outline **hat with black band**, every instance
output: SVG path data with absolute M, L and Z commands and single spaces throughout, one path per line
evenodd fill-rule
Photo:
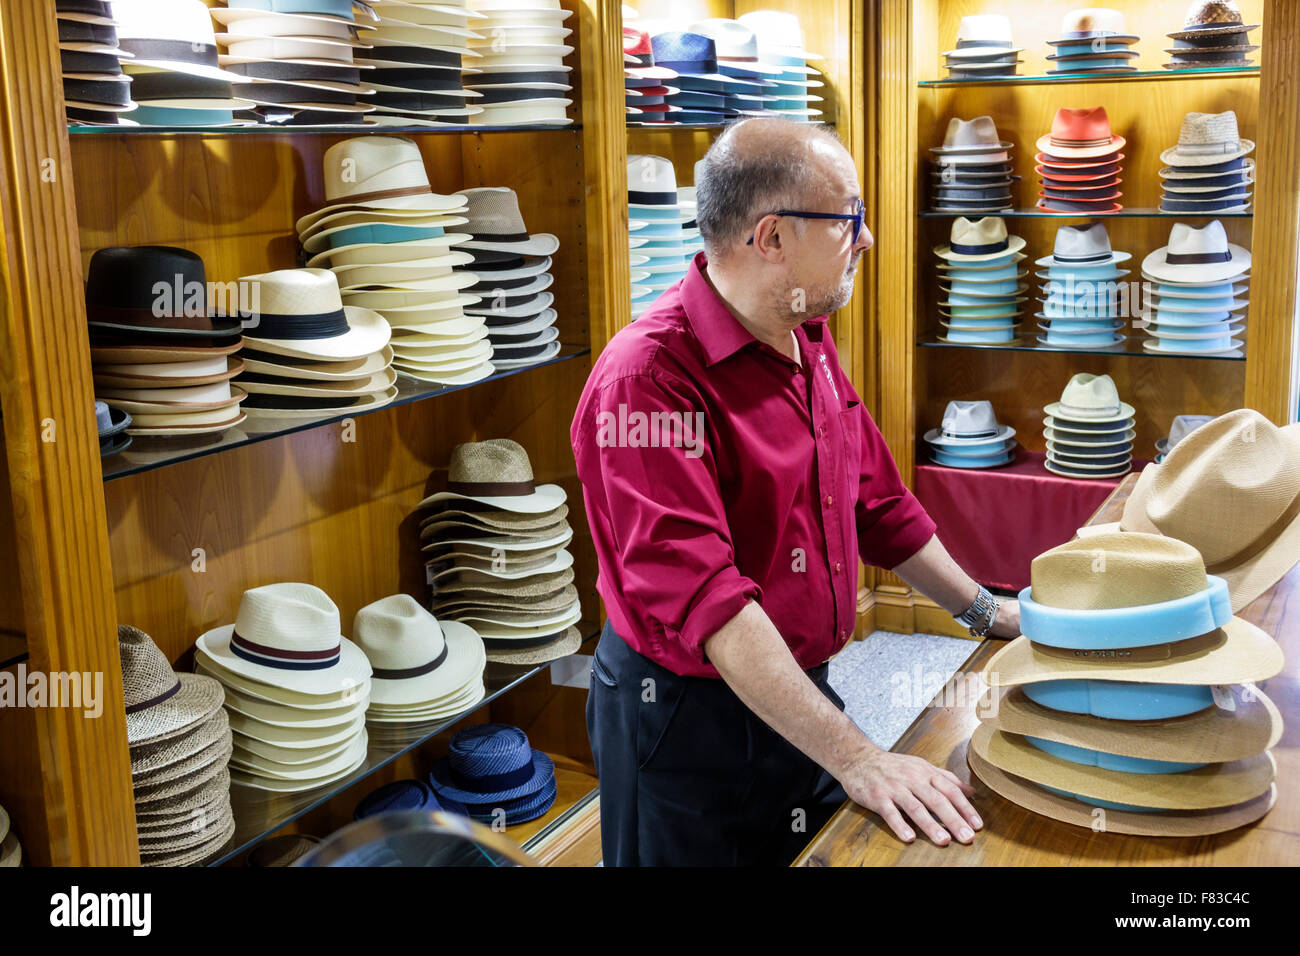
M 377 46 L 368 50 L 360 49 L 355 52 L 355 59 L 378 63 L 382 62 L 417 65 L 429 68 L 456 70 L 462 70 L 462 54 L 420 47 L 396 46 Z

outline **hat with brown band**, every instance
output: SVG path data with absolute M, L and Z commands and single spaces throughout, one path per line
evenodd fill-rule
M 419 507 L 447 506 L 447 502 L 473 501 L 504 511 L 534 515 L 552 511 L 565 503 L 566 494 L 560 486 L 552 484 L 536 484 L 527 452 L 519 443 L 509 439 L 489 439 L 482 442 L 461 443 L 453 449 L 448 472 L 447 490 L 431 495 L 420 502 Z

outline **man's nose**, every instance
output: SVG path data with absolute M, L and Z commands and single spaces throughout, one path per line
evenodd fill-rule
M 864 224 L 859 234 L 858 239 L 853 248 L 864 252 L 870 249 L 874 244 L 874 238 L 869 228 Z

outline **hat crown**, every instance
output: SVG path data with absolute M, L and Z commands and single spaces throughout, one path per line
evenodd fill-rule
M 207 6 L 199 0 L 169 0 L 163 4 L 152 0 L 113 0 L 112 9 L 118 37 L 123 40 L 136 39 L 167 39 L 215 46 L 215 30 Z
M 991 402 L 986 400 L 976 401 L 958 401 L 950 401 L 945 410 L 942 422 L 942 432 L 949 437 L 970 437 L 999 431 L 999 425 Z
M 94 404 L 96 419 L 97 430 L 101 433 L 111 427 L 112 423 L 110 410 L 108 405 L 104 401 L 96 400 Z
M 1171 228 L 1167 254 L 1184 255 L 1194 255 L 1210 253 L 1222 254 L 1228 252 L 1228 241 L 1225 229 L 1220 221 L 1214 220 L 1199 228 L 1183 223 L 1175 223 Z
M 657 61 L 682 61 L 686 62 L 713 61 L 717 60 L 716 47 L 713 39 L 698 33 L 676 31 L 652 34 L 651 40 L 654 55 Z
M 483 724 L 463 730 L 455 736 L 450 744 L 448 757 L 451 771 L 465 778 L 487 777 L 516 771 L 528 765 L 532 759 L 532 751 L 526 734 L 517 727 L 501 724 Z
M 1235 0 L 1198 0 L 1189 7 L 1183 27 L 1239 25 L 1243 23 L 1241 12 Z
M 994 14 L 982 14 L 961 17 L 957 33 L 957 42 L 976 40 L 1011 43 L 1012 33 L 1010 20 L 1007 16 Z
M 1072 377 L 1063 391 L 1060 400 L 1063 412 L 1083 418 L 1094 417 L 1104 417 L 1119 413 L 1121 404 L 1117 388 L 1112 378 L 1108 375 L 1094 375 L 1090 373 L 1079 373 Z
M 656 155 L 630 154 L 627 160 L 627 176 L 629 192 L 676 192 L 677 186 L 674 167 L 670 160 Z
M 956 117 L 951 118 L 945 133 L 944 148 L 956 147 L 983 146 L 1000 147 L 1001 141 L 995 124 L 991 116 L 980 116 L 970 120 L 963 120 Z
M 1239 409 L 1217 418 L 1194 430 L 1172 449 L 1157 470 L 1147 504 L 1147 516 L 1165 534 L 1185 541 L 1198 549 L 1209 567 L 1232 557 L 1275 528 L 1300 495 L 1300 424 L 1280 429 L 1254 409 Z
M 137 628 L 129 625 L 118 625 L 119 656 L 121 660 L 125 707 L 130 708 L 166 694 L 178 685 L 179 681 L 167 659 L 149 635 Z
M 242 595 L 235 623 L 235 633 L 250 642 L 277 650 L 288 651 L 321 651 L 337 648 L 341 637 L 340 615 L 337 607 L 323 591 L 313 585 L 302 583 L 276 583 L 246 590 Z
M 624 52 L 641 57 L 651 58 L 643 61 L 643 65 L 653 65 L 653 48 L 648 33 L 626 26 L 623 29 L 623 38 Z
M 804 38 L 800 21 L 797 15 L 783 11 L 761 10 L 742 14 L 736 20 L 754 32 L 760 48 L 772 47 L 777 53 L 782 48 L 793 50 L 803 50 Z
M 448 479 L 452 482 L 481 483 L 502 483 L 533 482 L 534 476 L 527 452 L 519 443 L 509 439 L 490 439 L 480 442 L 470 442 L 459 444 L 453 449 L 449 466 Z
M 1069 108 L 1059 108 L 1054 117 L 1050 133 L 1050 137 L 1053 142 L 1068 143 L 1075 142 L 1087 144 L 1109 141 L 1113 136 L 1105 108 L 1100 107 L 1077 109 Z
M 1178 145 L 1179 149 L 1197 146 L 1209 146 L 1222 147 L 1225 152 L 1230 152 L 1236 149 L 1240 142 L 1237 117 L 1233 109 L 1219 113 L 1210 113 L 1190 112 L 1186 114 L 1180 128 Z
M 365 136 L 347 139 L 330 147 L 325 153 L 323 160 L 326 202 L 330 204 L 345 202 L 351 197 L 359 197 L 369 193 L 400 189 L 422 189 L 431 191 L 425 166 L 416 143 L 404 137 L 380 136 Z
M 358 610 L 354 619 L 352 638 L 361 648 L 374 668 L 384 670 L 402 670 L 427 664 L 441 656 L 446 646 L 444 633 L 437 619 L 409 594 L 397 594 L 376 601 Z
M 723 18 L 711 18 L 690 24 L 688 30 L 711 38 L 715 43 L 716 56 L 720 59 L 747 58 L 752 59 L 757 57 L 757 43 L 754 31 L 735 20 Z
M 1079 610 L 1093 610 L 1134 607 L 1174 600 L 1204 591 L 1208 585 L 1205 563 L 1197 550 L 1184 542 L 1170 537 L 1136 532 L 1114 532 L 1070 541 L 1040 555 L 1031 562 L 1031 591 L 1034 602 L 1052 607 Z
M 1008 236 L 1005 221 L 999 217 L 986 217 L 973 221 L 961 216 L 952 223 L 949 242 L 972 246 L 986 245 L 1007 242 Z
M 464 227 L 465 231 L 473 235 L 483 234 L 516 236 L 528 234 L 519 208 L 517 194 L 510 187 L 477 187 L 458 191 L 456 195 L 464 196 L 468 207 L 462 214 L 469 220 Z
M 88 305 L 109 308 L 148 310 L 160 317 L 183 313 L 186 302 L 195 291 L 201 290 L 204 313 L 207 309 L 207 286 L 203 260 L 191 251 L 175 247 L 146 245 L 126 247 L 107 247 L 97 250 L 92 256 L 87 270 L 86 299 Z M 156 287 L 160 284 L 166 287 L 162 297 Z M 178 285 L 180 296 L 174 295 Z
M 1077 226 L 1066 225 L 1059 228 L 1054 241 L 1054 257 L 1071 261 L 1108 256 L 1111 252 L 1111 247 L 1104 223 L 1094 223 L 1089 225 Z
M 1168 449 L 1172 449 L 1193 431 L 1205 424 L 1214 420 L 1214 416 L 1196 415 L 1179 415 L 1173 420 L 1168 439 Z
M 1089 37 L 1112 35 L 1122 35 L 1126 33 L 1124 16 L 1121 11 L 1109 8 L 1086 8 L 1068 12 L 1063 19 L 1061 31 L 1063 36 L 1082 35 Z
M 277 316 L 318 316 L 337 312 L 343 307 L 337 278 L 331 270 L 318 268 L 297 268 L 280 270 L 244 278 L 243 282 L 255 283 L 258 313 Z

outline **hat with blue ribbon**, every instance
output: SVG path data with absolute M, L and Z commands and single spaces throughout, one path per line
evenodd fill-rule
M 354 811 L 354 821 L 385 812 L 407 810 L 445 811 L 466 815 L 466 807 L 447 798 L 439 799 L 428 784 L 415 778 L 390 782 L 370 792 L 359 802 Z
M 503 801 L 536 795 L 545 789 L 554 776 L 554 764 L 549 756 L 531 747 L 525 733 L 517 727 L 501 724 L 484 724 L 462 730 L 452 739 L 448 756 L 436 764 L 430 774 L 430 785 L 440 801 L 445 798 L 472 806 L 496 805 Z

